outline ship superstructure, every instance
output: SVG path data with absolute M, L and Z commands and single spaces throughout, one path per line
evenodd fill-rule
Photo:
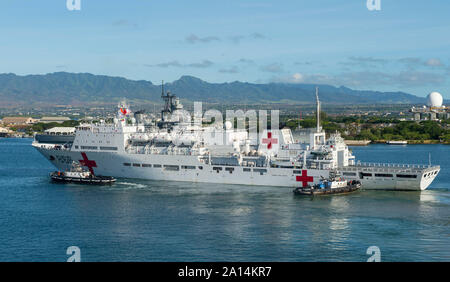
M 173 118 L 176 111 L 183 108 L 178 98 L 170 93 L 162 96 L 166 103 L 161 114 L 161 119 L 152 126 L 141 124 L 135 119 L 125 103 L 120 103 L 117 118 L 111 123 L 101 122 L 93 124 L 83 124 L 76 127 L 74 141 L 65 145 L 44 143 L 35 140 L 32 145 L 60 170 L 68 169 L 74 160 L 96 174 L 116 177 L 195 182 L 274 186 L 287 187 L 305 187 L 319 182 L 321 178 L 327 178 L 338 171 L 348 180 L 360 180 L 363 189 L 424 190 L 429 186 L 440 170 L 439 166 L 426 166 L 375 164 L 364 164 L 357 162 L 340 134 L 331 134 L 328 138 L 320 126 L 320 101 L 316 91 L 317 107 L 317 127 L 313 130 L 303 130 L 298 138 L 294 138 L 290 128 L 262 130 L 256 142 L 252 141 L 247 130 L 235 129 L 230 121 L 208 125 L 183 122 Z

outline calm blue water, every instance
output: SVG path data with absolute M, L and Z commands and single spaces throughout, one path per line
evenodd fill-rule
M 66 248 L 77 245 L 81 250 L 81 261 L 366 261 L 369 256 L 365 253 L 368 247 L 377 246 L 381 249 L 381 261 L 450 261 L 450 146 L 436 145 L 395 146 L 377 145 L 353 148 L 354 154 L 363 161 L 379 161 L 428 163 L 428 151 L 432 156 L 432 163 L 441 165 L 442 169 L 431 189 L 423 192 L 373 192 L 363 191 L 348 195 L 320 197 L 314 199 L 293 197 L 290 188 L 262 187 L 147 181 L 120 179 L 119 183 L 111 187 L 99 187 L 49 184 L 48 174 L 54 168 L 30 146 L 31 139 L 0 139 L 0 261 L 67 261 Z

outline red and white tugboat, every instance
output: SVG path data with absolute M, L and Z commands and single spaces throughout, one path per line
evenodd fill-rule
M 354 180 L 347 181 L 342 178 L 337 174 L 336 174 L 328 179 L 322 179 L 318 184 L 310 185 L 306 187 L 299 187 L 293 190 L 294 194 L 299 195 L 308 195 L 312 196 L 317 195 L 340 194 L 350 193 L 356 191 L 360 189 L 361 185 L 360 181 Z

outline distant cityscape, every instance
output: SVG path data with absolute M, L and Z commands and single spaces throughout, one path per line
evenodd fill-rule
M 147 120 L 157 120 L 163 105 L 159 102 L 163 86 L 149 81 L 135 81 L 124 78 L 84 73 L 74 73 L 58 72 L 42 75 L 23 76 L 12 74 L 0 74 L 0 78 L 5 82 L 0 85 L 0 120 L 0 136 L 31 137 L 35 134 L 56 127 L 73 127 L 80 123 L 89 123 L 102 120 L 109 121 L 116 116 L 116 106 L 125 96 L 132 110 Z M 319 88 L 323 111 L 328 117 L 322 120 L 327 131 L 340 131 L 346 139 L 368 139 L 372 141 L 388 139 L 409 139 L 434 142 L 445 142 L 450 114 L 444 103 L 442 95 L 436 92 L 431 92 L 427 98 L 401 92 L 386 92 L 355 90 L 343 86 L 339 87 L 321 84 Z M 224 116 L 227 110 L 280 110 L 280 125 L 292 128 L 307 127 L 312 126 L 315 114 L 315 85 L 311 84 L 270 83 L 262 84 L 241 82 L 225 83 L 210 83 L 195 77 L 185 75 L 170 83 L 164 83 L 164 89 L 176 94 L 187 110 L 192 112 L 194 101 L 202 101 L 203 112 L 211 109 L 220 110 Z M 399 123 L 413 121 L 419 124 L 429 121 L 439 128 L 432 135 L 420 131 L 418 136 L 407 136 L 403 133 L 397 132 L 391 136 L 377 132 L 383 128 L 393 128 Z M 369 124 L 375 124 L 377 128 L 368 128 Z M 409 128 L 413 131 L 418 129 Z
M 390 105 L 345 105 L 327 104 L 323 105 L 323 113 L 322 124 L 327 133 L 338 131 L 348 140 L 365 140 L 369 142 L 384 142 L 390 139 L 394 140 L 407 139 L 411 143 L 450 143 L 450 112 L 442 103 L 442 97 L 434 92 L 429 95 L 427 105 L 396 104 Z M 73 127 L 81 123 L 89 123 L 103 120 L 110 121 L 116 116 L 116 107 L 109 105 L 89 107 L 81 107 L 61 105 L 29 109 L 25 108 L 12 108 L 0 109 L 0 137 L 32 137 L 37 133 L 42 133 L 56 127 Z M 213 109 L 220 110 L 224 115 L 226 110 L 234 110 L 241 109 L 245 111 L 249 109 L 260 110 L 280 110 L 280 118 L 281 126 L 293 129 L 315 127 L 315 108 L 314 104 L 306 105 L 278 104 L 242 104 L 226 105 L 215 103 L 203 103 L 203 110 Z M 158 119 L 162 104 L 155 104 L 131 103 L 131 107 L 141 120 L 153 122 Z M 193 103 L 186 102 L 185 109 L 189 111 L 193 110 Z M 424 128 L 428 127 L 428 134 Z M 429 99 L 431 94 L 434 99 Z

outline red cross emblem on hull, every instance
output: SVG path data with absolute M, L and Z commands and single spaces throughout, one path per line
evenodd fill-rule
M 93 167 L 97 167 L 96 162 L 92 160 L 89 160 L 85 152 L 82 152 L 81 154 L 83 158 L 83 160 L 79 160 L 80 165 L 88 167 L 88 168 L 92 175 L 94 175 L 94 172 Z
M 272 144 L 278 144 L 278 139 L 276 138 L 272 138 L 272 132 L 268 132 L 267 134 L 267 138 L 263 138 L 262 141 L 263 144 L 267 144 L 267 148 L 270 149 L 272 148 Z
M 296 176 L 296 181 L 301 182 L 302 182 L 302 187 L 306 187 L 308 184 L 308 182 L 313 182 L 314 180 L 315 179 L 311 176 L 308 176 L 307 174 L 307 170 L 302 170 L 302 175 L 300 176 Z

